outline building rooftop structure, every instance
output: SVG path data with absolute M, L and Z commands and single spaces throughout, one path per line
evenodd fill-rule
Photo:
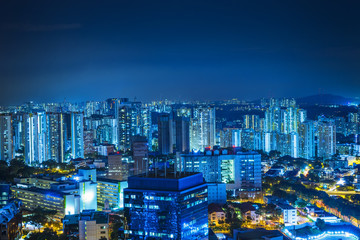
M 4 207 L 0 209 L 0 224 L 5 224 L 11 221 L 16 214 L 19 213 L 21 205 L 21 201 L 17 200 L 14 200 L 12 201 L 4 206 Z
M 217 212 L 224 212 L 224 211 L 219 204 L 211 203 L 213 204 L 209 204 L 208 208 L 208 212 L 210 213 Z
M 108 213 L 99 211 L 91 210 L 84 210 L 79 214 L 66 215 L 63 220 L 63 223 L 67 225 L 78 224 L 79 220 L 92 221 L 96 221 L 96 224 L 104 224 L 108 223 L 109 217 Z
M 256 240 L 273 239 L 277 239 L 275 240 L 281 239 L 290 240 L 290 238 L 286 237 L 278 230 L 268 230 L 261 228 L 257 228 L 259 229 L 235 229 L 234 232 L 234 240 Z
M 276 203 L 276 205 L 280 208 L 284 210 L 290 210 L 297 209 L 288 204 L 280 203 Z
M 141 189 L 163 191 L 181 191 L 194 186 L 203 184 L 203 177 L 202 173 L 195 173 L 187 172 L 179 174 L 170 173 L 166 175 L 160 171 L 158 174 L 153 173 L 136 175 L 137 176 L 132 176 L 128 178 L 128 189 Z

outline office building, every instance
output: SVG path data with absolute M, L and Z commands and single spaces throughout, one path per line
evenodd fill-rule
M 110 209 L 123 209 L 124 207 L 124 189 L 128 187 L 127 181 L 121 181 L 105 178 L 98 178 L 97 181 L 97 208 L 100 212 L 101 211 L 105 208 L 105 202 L 108 201 Z
M 206 182 L 213 183 L 226 183 L 226 189 L 234 192 L 240 196 L 253 197 L 251 198 L 258 197 L 261 192 L 261 155 L 255 152 L 242 152 L 239 148 L 234 148 L 232 152 L 230 152 L 226 149 L 222 149 L 206 150 L 205 153 L 199 154 L 200 153 L 185 154 L 181 155 L 181 162 L 184 164 L 185 172 L 201 172 L 203 175 Z
M 190 150 L 190 121 L 188 117 L 183 117 L 176 116 L 174 122 L 175 120 L 175 129 L 174 134 L 175 132 L 175 150 L 178 152 L 184 153 L 188 153 Z
M 57 220 L 61 220 L 65 215 L 72 214 L 78 214 L 84 210 L 93 209 L 97 209 L 97 195 L 96 170 L 90 170 L 80 169 L 77 175 L 72 176 L 72 181 L 56 181 L 56 183 L 51 183 L 47 181 L 39 181 L 39 179 L 33 178 L 29 178 L 28 181 L 23 181 L 10 188 L 14 198 L 21 200 L 23 204 L 23 209 L 31 211 L 38 207 L 50 210 L 54 210 L 57 212 L 54 218 Z M 50 189 L 48 189 L 48 184 L 50 184 Z M 19 179 L 23 180 L 27 179 Z
M 123 161 L 122 160 L 122 155 L 119 153 L 112 153 L 108 155 L 108 172 L 107 177 L 114 180 L 120 180 L 118 181 L 125 180 L 126 180 L 129 174 L 129 167 L 127 163 Z
M 28 187 L 21 184 L 16 185 L 11 187 L 12 195 L 16 198 L 22 201 L 24 209 L 31 211 L 38 207 L 45 209 L 54 210 L 58 213 L 53 217 L 57 220 L 61 220 L 66 214 L 74 214 L 80 212 L 80 196 L 76 194 L 71 194 L 53 190 L 48 190 L 32 187 Z
M 139 136 L 135 136 L 133 139 L 132 144 L 132 155 L 134 163 L 134 170 L 135 174 L 140 174 L 146 171 L 147 164 L 148 158 L 148 142 L 146 138 L 146 137 Z
M 173 152 L 174 143 L 173 122 L 172 114 L 171 114 L 164 113 L 159 115 L 158 120 L 158 145 L 160 153 L 165 155 Z
M 124 213 L 127 225 L 125 232 L 128 238 L 133 239 L 207 239 L 208 233 L 208 216 L 207 187 L 203 180 L 201 173 L 184 173 L 180 176 L 173 173 L 165 176 L 163 172 L 156 174 L 152 172 L 147 175 L 146 174 L 129 177 L 128 181 L 129 187 L 124 190 L 125 213 Z

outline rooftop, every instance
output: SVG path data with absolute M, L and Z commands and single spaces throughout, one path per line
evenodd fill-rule
M 128 189 L 148 190 L 167 191 L 180 191 L 197 186 L 204 184 L 203 176 L 202 173 L 182 173 L 180 177 L 179 175 L 176 176 L 172 173 L 166 174 L 166 178 L 164 173 L 159 172 L 156 176 L 154 173 L 149 173 L 148 175 L 144 174 L 128 177 Z
M 79 214 L 67 215 L 64 217 L 63 222 L 64 225 L 69 225 L 78 224 L 80 220 L 90 221 L 94 221 L 95 220 L 97 224 L 107 224 L 109 221 L 109 217 L 108 213 L 99 211 L 89 210 L 84 210 L 83 212 Z
M 208 206 L 208 211 L 209 213 L 218 212 L 224 212 L 220 205 L 218 204 L 213 203 Z
M 286 237 L 279 231 L 277 230 L 267 230 L 260 228 L 258 229 L 240 229 L 234 230 L 234 235 L 236 231 L 237 232 L 236 239 L 247 240 L 263 240 L 267 238 L 272 238 L 283 237 L 283 239 L 290 239 Z
M 280 208 L 284 210 L 290 210 L 297 209 L 288 204 L 280 203 L 276 203 L 276 205 Z

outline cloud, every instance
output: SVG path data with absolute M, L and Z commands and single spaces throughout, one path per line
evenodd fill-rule
M 78 29 L 82 27 L 82 24 L 77 24 L 73 23 L 75 24 L 55 24 L 45 25 L 39 24 L 4 24 L 0 27 L 5 30 L 17 31 L 34 32 L 45 32 L 54 31 L 67 30 Z

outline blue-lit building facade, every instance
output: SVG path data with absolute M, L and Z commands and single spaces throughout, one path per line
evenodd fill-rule
M 128 182 L 128 188 L 124 190 L 125 216 L 125 220 L 127 225 L 125 232 L 128 239 L 208 239 L 208 215 L 207 186 L 201 173 L 183 173 L 182 176 L 174 176 L 174 173 L 170 176 L 164 177 L 164 175 L 155 177 L 153 172 L 147 176 L 145 174 L 129 177 Z

